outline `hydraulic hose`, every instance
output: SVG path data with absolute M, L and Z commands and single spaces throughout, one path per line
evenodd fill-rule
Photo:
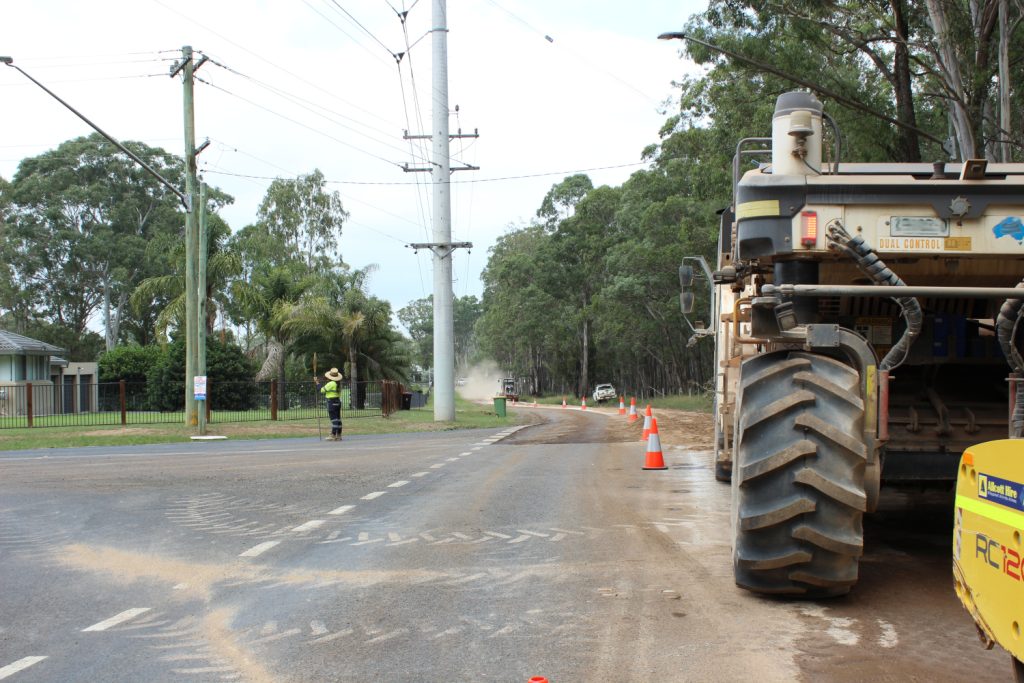
M 1007 299 L 1001 307 L 996 320 L 996 328 L 997 338 L 1012 372 L 1021 373 L 1024 368 L 1024 362 L 1017 348 L 1016 335 L 1024 313 L 1024 300 L 1012 299 Z M 1022 438 L 1024 434 L 1024 381 L 1017 381 L 1016 386 L 1016 392 L 1013 413 L 1011 417 L 1011 438 Z M 1015 287 L 1020 288 L 1024 287 L 1024 280 Z
M 854 259 L 859 269 L 879 285 L 897 287 L 906 286 L 905 282 L 890 269 L 879 258 L 860 235 L 851 237 L 839 221 L 832 221 L 828 227 L 828 248 L 838 251 Z M 879 365 L 879 371 L 890 371 L 900 366 L 906 359 L 915 340 L 919 334 L 923 323 L 923 314 L 919 301 L 914 297 L 903 297 L 892 297 L 901 308 L 906 327 L 901 337 L 885 356 Z

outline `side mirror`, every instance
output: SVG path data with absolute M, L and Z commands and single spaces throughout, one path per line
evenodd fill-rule
M 695 296 L 693 292 L 687 291 L 680 292 L 680 303 L 681 311 L 684 315 L 692 313 L 695 303 Z
M 693 266 L 684 264 L 679 266 L 678 274 L 680 286 L 680 288 L 684 290 L 692 286 L 694 279 L 694 270 Z

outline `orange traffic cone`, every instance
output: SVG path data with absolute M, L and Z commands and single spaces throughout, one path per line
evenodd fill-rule
M 587 408 L 585 396 L 582 399 L 581 411 L 582 410 L 584 410 L 584 412 Z
M 652 421 L 653 418 L 651 409 L 650 404 L 648 404 L 645 412 L 644 419 L 644 423 L 641 441 L 647 441 L 650 433 Z
M 646 450 L 646 461 L 643 470 L 663 470 L 668 469 L 664 461 L 656 419 L 651 417 L 651 427 Z
M 566 397 L 563 397 L 562 406 L 561 406 L 564 410 L 567 406 L 565 398 Z
M 536 677 L 531 677 L 527 683 L 548 683 L 548 679 L 544 677 L 538 676 L 534 676 Z
M 632 422 L 636 421 L 639 417 L 636 411 L 636 404 L 635 397 L 632 397 L 628 414 L 628 421 Z
M 624 399 L 621 395 L 619 398 L 618 415 L 625 415 L 626 411 L 624 403 Z

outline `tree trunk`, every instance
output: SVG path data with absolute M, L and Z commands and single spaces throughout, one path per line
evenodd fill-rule
M 961 160 L 976 158 L 976 141 L 968 110 L 959 61 L 954 43 L 956 39 L 949 28 L 945 10 L 940 0 L 925 0 L 929 18 L 937 45 L 938 64 L 949 95 L 949 109 Z
M 921 162 L 920 140 L 917 132 L 910 127 L 917 128 L 912 88 L 912 76 L 910 66 L 908 40 L 909 28 L 906 16 L 905 0 L 890 0 L 897 39 L 894 46 L 893 65 L 893 84 L 898 120 L 909 127 L 898 127 L 897 153 L 901 162 Z
M 1009 140 L 1012 123 L 1010 103 L 1010 74 L 1008 26 L 1009 16 L 1009 0 L 999 0 L 999 52 L 998 56 L 999 78 L 999 124 L 996 159 L 1007 163 L 1012 161 L 1012 148 Z
M 357 365 L 358 351 L 354 344 L 350 344 L 348 355 L 349 357 L 350 389 L 350 408 L 356 410 L 362 408 L 359 401 L 358 388 L 358 376 Z

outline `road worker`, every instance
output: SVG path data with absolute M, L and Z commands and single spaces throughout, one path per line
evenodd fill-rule
M 341 382 L 344 378 L 337 368 L 332 368 L 324 374 L 328 382 L 319 390 L 326 397 L 328 414 L 331 424 L 331 433 L 326 439 L 332 441 L 342 441 L 341 398 Z

